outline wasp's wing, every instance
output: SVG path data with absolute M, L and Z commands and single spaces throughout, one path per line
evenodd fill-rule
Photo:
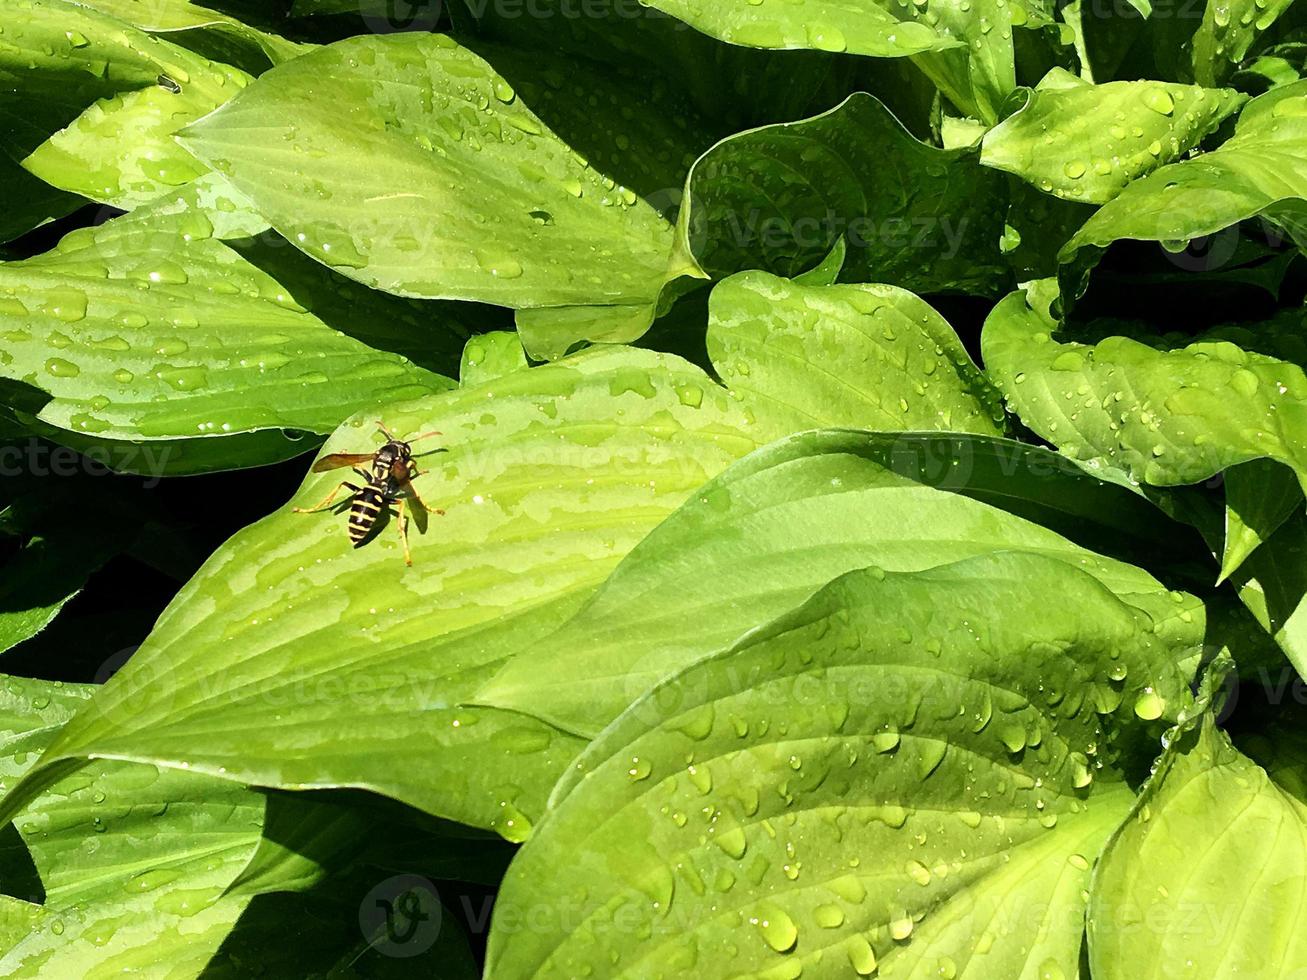
M 338 453 L 326 456 L 316 462 L 311 468 L 311 472 L 324 472 L 338 468 L 359 466 L 372 461 L 374 453 L 356 454 Z

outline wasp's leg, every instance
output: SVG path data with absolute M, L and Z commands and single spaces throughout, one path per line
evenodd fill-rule
M 298 513 L 312 513 L 324 510 L 330 507 L 342 488 L 348 488 L 351 492 L 356 493 L 360 492 L 362 488 L 346 481 L 341 481 L 320 503 L 310 508 L 303 508 L 297 507 L 293 508 L 293 512 Z
M 411 567 L 413 563 L 410 553 L 407 532 L 407 516 L 405 512 L 405 499 L 401 498 L 396 502 L 397 510 L 397 526 L 403 550 L 406 565 Z
M 419 475 L 417 468 L 410 463 L 408 477 L 405 481 L 403 487 L 404 493 L 409 497 L 416 502 L 419 507 L 424 511 L 436 514 L 440 516 L 444 516 L 446 512 L 442 509 L 429 507 L 418 494 L 412 482 L 415 477 Z

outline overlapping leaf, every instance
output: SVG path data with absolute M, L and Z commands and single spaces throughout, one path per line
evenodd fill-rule
M 887 282 L 916 291 L 990 292 L 1005 276 L 998 251 L 1005 197 L 1003 177 L 978 163 L 976 149 L 946 151 L 917 141 L 875 97 L 859 93 L 827 112 L 807 120 L 765 127 L 728 138 L 699 158 L 689 176 L 679 221 L 680 249 L 714 277 L 757 267 L 786 277 L 800 274 L 820 262 L 841 235 L 848 241 L 848 256 L 842 277 L 845 281 Z
M 295 299 L 307 291 L 281 284 L 212 236 L 214 226 L 201 211 L 183 210 L 176 214 L 141 214 L 70 234 L 54 250 L 29 260 L 0 265 L 0 324 L 5 344 L 0 356 L 0 374 L 17 384 L 5 399 L 49 426 L 79 436 L 121 440 L 214 439 L 282 427 L 326 434 L 353 411 L 448 388 L 452 381 L 335 331 Z M 458 332 L 434 328 L 426 346 L 445 346 L 452 358 L 462 342 Z
M 81 5 L 55 0 L 4 0 L 7 30 L 0 52 L 0 134 L 27 170 L 56 187 L 101 202 L 131 208 L 195 177 L 208 169 L 172 140 L 173 133 L 225 102 L 250 79 L 244 72 L 204 58 Z
M 674 672 L 732 643 L 749 629 L 799 603 L 837 575 L 873 563 L 894 572 L 915 572 L 977 555 L 1010 550 L 1034 552 L 1084 570 L 1127 600 L 1151 611 L 1160 633 L 1187 632 L 1203 615 L 1194 597 L 1168 593 L 1151 575 L 1131 565 L 1105 558 L 1026 518 L 1059 526 L 1101 545 L 1119 532 L 1104 534 L 1103 524 L 1125 519 L 1134 533 L 1158 517 L 1126 492 L 1071 475 L 1048 452 L 1001 440 L 955 436 L 881 435 L 834 431 L 802 434 L 753 455 L 714 480 L 636 548 L 585 607 L 562 628 L 507 664 L 478 692 L 477 701 L 538 716 L 568 730 L 592 736 L 641 693 Z M 1057 514 L 1072 500 L 1096 500 L 1095 515 Z
M 1061 261 L 1073 265 L 1064 275 L 1073 286 L 1082 282 L 1085 268 L 1093 264 L 1102 250 L 1119 239 L 1180 243 L 1217 233 L 1248 218 L 1263 216 L 1301 244 L 1307 241 L 1307 228 L 1302 219 L 1307 191 L 1307 81 L 1279 87 L 1245 105 L 1233 136 L 1214 151 L 1161 168 L 1132 184 L 1092 216 L 1060 252 Z M 1064 293 L 1083 291 L 1064 286 Z
M 361 786 L 520 840 L 558 773 L 579 747 L 578 741 L 517 713 L 458 707 L 496 667 L 566 619 L 629 549 L 708 477 L 756 445 L 742 410 L 699 370 L 670 356 L 613 348 L 389 409 L 383 419 L 399 436 L 440 429 L 444 451 L 420 459 L 419 494 L 446 515 L 429 514 L 410 530 L 414 567 L 405 569 L 392 521 L 375 541 L 352 549 L 340 517 L 279 512 L 241 533 L 219 550 L 165 613 L 151 638 L 66 732 L 48 761 L 104 753 L 282 787 Z M 370 414 L 342 428 L 326 449 L 354 453 L 374 447 Z M 311 507 L 341 478 L 334 472 L 313 477 L 293 503 Z
M 1176 349 L 1158 349 L 1126 336 L 1109 336 L 1095 343 L 1061 342 L 1052 336 L 1057 328 L 1047 313 L 1031 307 L 1025 295 L 1016 292 L 1000 302 L 986 322 L 981 344 L 987 369 L 1022 422 L 1067 454 L 1092 466 L 1113 468 L 1132 481 L 1162 486 L 1198 483 L 1234 466 L 1258 459 L 1273 460 L 1292 469 L 1300 486 L 1307 486 L 1304 428 L 1307 424 L 1307 379 L 1299 365 L 1245 349 L 1217 334 Z M 1246 543 L 1231 550 L 1223 572 L 1228 575 L 1249 550 Z M 1277 503 L 1277 519 L 1262 529 L 1268 534 L 1287 511 Z M 1237 514 L 1248 498 L 1244 496 L 1235 500 Z
M 1115 598 L 1089 575 L 1050 558 L 1000 554 L 910 574 L 869 568 L 840 577 L 796 610 L 752 633 L 732 649 L 687 669 L 637 702 L 598 738 L 556 792 L 552 810 L 511 867 L 496 908 L 487 966 L 491 978 L 684 973 L 730 949 L 733 971 L 829 977 L 885 973 L 950 975 L 982 963 L 987 976 L 1074 975 L 1079 955 L 1086 884 L 1099 848 L 1132 804 L 1123 758 L 1148 737 L 1136 719 L 1182 708 L 1189 698 L 1184 679 L 1146 615 Z
M 878 3 L 873 0 L 803 0 L 797 3 L 765 4 L 744 0 L 710 3 L 699 0 L 653 0 L 650 5 L 674 16 L 711 35 L 734 44 L 770 49 L 807 49 L 884 57 L 915 56 L 920 67 L 959 109 L 993 122 L 999 103 L 1016 86 L 1012 30 L 1031 19 L 1030 5 L 983 1 L 979 3 L 946 1 Z
M 539 342 L 554 357 L 578 339 L 630 340 L 646 330 L 662 285 L 689 269 L 671 262 L 672 229 L 642 194 L 670 188 L 659 171 L 687 166 L 692 137 L 673 113 L 649 113 L 638 137 L 596 126 L 595 111 L 575 95 L 591 91 L 573 70 L 543 71 L 532 107 L 483 59 L 444 36 L 405 34 L 343 41 L 277 67 L 217 113 L 187 130 L 181 142 L 232 180 L 290 242 L 354 279 L 401 295 L 478 300 L 519 308 L 595 308 L 581 325 L 569 318 L 564 336 Z M 609 154 L 591 164 L 555 133 L 585 122 L 585 131 L 608 139 Z M 635 87 L 608 96 L 603 113 L 614 120 L 638 103 Z M 338 106 L 350 105 L 350 126 L 341 127 Z
M 1173 743 L 1130 819 L 1108 846 L 1095 876 L 1089 922 L 1090 958 L 1095 978 L 1172 978 L 1179 962 L 1193 978 L 1214 978 L 1234 975 L 1291 977 L 1307 963 L 1307 933 L 1303 923 L 1307 897 L 1307 814 L 1301 771 L 1286 771 L 1283 783 L 1236 749 L 1207 716 L 1199 729 Z M 1280 733 L 1292 739 L 1299 731 Z
M 245 901 L 221 899 L 222 890 L 246 862 L 258 839 L 263 803 L 259 794 L 236 785 L 191 774 L 115 762 L 95 762 L 77 775 L 58 781 L 20 814 L 16 822 L 42 880 L 45 906 L 39 927 L 0 955 L 0 968 L 10 977 L 93 976 L 146 968 L 167 958 L 173 970 L 197 975 L 236 921 Z M 0 768 L 7 783 L 26 770 L 72 715 L 91 695 L 93 689 L 5 677 L 0 695 Z
M 1112 199 L 1132 181 L 1185 155 L 1241 105 L 1243 98 L 1232 90 L 1204 89 L 1198 86 L 1146 81 L 1127 81 L 1093 85 L 1061 69 L 1054 69 L 1030 92 L 1024 106 L 985 135 L 981 157 L 983 164 L 1013 173 L 1046 192 L 1071 201 L 1102 204 Z
M 885 431 L 932 430 L 999 435 L 997 395 L 972 362 L 952 328 L 932 307 L 910 292 L 888 285 L 802 285 L 760 271 L 731 276 L 712 290 L 707 349 L 720 377 L 777 436 L 808 428 L 847 426 Z

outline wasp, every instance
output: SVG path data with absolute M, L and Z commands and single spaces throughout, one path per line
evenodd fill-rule
M 325 456 L 313 465 L 310 472 L 324 472 L 350 466 L 366 483 L 361 486 L 343 480 L 318 504 L 310 508 L 294 508 L 295 513 L 315 513 L 330 508 L 342 489 L 350 490 L 348 532 L 351 541 L 356 549 L 367 539 L 383 512 L 388 512 L 392 504 L 396 506 L 397 525 L 406 564 L 412 566 L 407 535 L 406 501 L 411 500 L 425 513 L 428 509 L 410 483 L 419 473 L 412 459 L 411 443 L 442 434 L 434 430 L 404 442 L 397 438 L 378 420 L 377 425 L 388 441 L 374 452 L 357 454 L 338 453 Z M 434 513 L 442 516 L 445 511 L 437 509 Z

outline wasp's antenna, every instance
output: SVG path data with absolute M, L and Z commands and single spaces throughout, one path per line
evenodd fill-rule
M 434 430 L 409 439 L 406 441 L 410 444 L 414 443 L 433 436 L 443 435 L 442 432 Z
M 396 438 L 384 424 L 381 420 L 376 420 L 375 424 L 380 431 L 382 431 L 389 441 L 398 441 Z

